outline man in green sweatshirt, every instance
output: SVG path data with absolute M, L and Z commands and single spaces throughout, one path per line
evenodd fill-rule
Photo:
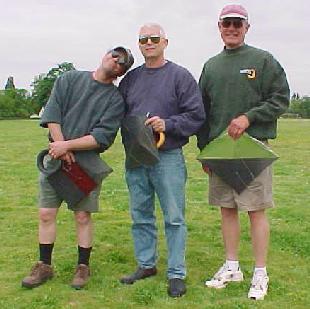
M 197 136 L 198 145 L 200 149 L 217 137 L 226 129 L 231 138 L 236 140 L 245 132 L 265 143 L 276 137 L 277 119 L 287 108 L 289 104 L 289 88 L 284 70 L 271 54 L 265 51 L 246 45 L 244 39 L 249 27 L 247 11 L 240 5 L 226 5 L 220 13 L 218 25 L 221 36 L 225 46 L 223 51 L 206 62 L 200 77 L 199 85 L 202 92 L 207 119 Z M 263 298 L 267 293 L 269 280 L 266 269 L 266 260 L 269 238 L 269 224 L 264 210 L 273 206 L 272 191 L 272 174 L 271 167 L 267 167 L 240 195 L 224 182 L 206 166 L 202 167 L 209 175 L 209 204 L 221 207 L 222 231 L 226 256 L 226 261 L 212 279 L 206 281 L 206 287 L 225 288 L 228 282 L 243 280 L 243 274 L 239 266 L 238 257 L 238 249 L 240 234 L 240 229 L 238 211 L 247 211 L 250 219 L 252 244 L 255 261 L 255 266 L 251 286 L 248 294 L 249 298 L 258 300 Z

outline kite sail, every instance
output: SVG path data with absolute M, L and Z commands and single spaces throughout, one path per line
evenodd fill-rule
M 226 132 L 205 146 L 197 158 L 201 163 L 207 165 L 211 171 L 218 175 L 223 181 L 229 185 L 239 194 L 269 165 L 279 158 L 267 145 L 245 133 L 238 140 L 233 140 Z

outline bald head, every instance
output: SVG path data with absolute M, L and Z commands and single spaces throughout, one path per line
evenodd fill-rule
M 164 51 L 168 44 L 168 40 L 167 40 L 165 32 L 161 25 L 154 23 L 148 23 L 143 25 L 140 29 L 139 34 L 139 48 L 141 52 L 145 59 L 145 63 L 147 67 L 159 67 L 164 65 L 165 63 L 164 55 Z
M 155 32 L 163 38 L 166 38 L 166 34 L 163 28 L 160 24 L 154 23 L 145 23 L 140 29 L 139 34 L 140 36 L 142 32 L 143 33 L 151 31 Z

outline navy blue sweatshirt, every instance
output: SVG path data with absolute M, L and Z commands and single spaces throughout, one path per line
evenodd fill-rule
M 165 120 L 165 131 L 166 139 L 164 144 L 160 150 L 166 150 L 180 148 L 188 142 L 189 136 L 195 134 L 204 122 L 205 116 L 201 93 L 195 80 L 189 71 L 173 62 L 168 61 L 165 65 L 159 68 L 148 68 L 143 65 L 136 68 L 128 73 L 123 79 L 120 84 L 119 89 L 126 103 L 126 115 L 145 115 L 149 112 L 151 116 L 158 116 Z

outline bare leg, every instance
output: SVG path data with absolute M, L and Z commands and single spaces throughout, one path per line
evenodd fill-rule
M 240 228 L 239 221 L 238 210 L 234 208 L 226 208 L 222 207 L 221 209 L 222 221 L 222 233 L 224 244 L 226 256 L 227 261 L 228 260 L 233 260 L 237 261 L 238 259 L 238 252 L 240 233 Z
M 91 218 L 91 214 L 89 212 L 81 211 L 77 211 L 73 214 L 75 214 L 76 227 L 78 244 L 79 246 L 84 248 L 88 248 L 92 246 L 93 232 L 93 227 Z
M 39 211 L 39 243 L 42 244 L 51 244 L 55 242 L 56 238 L 56 218 L 58 210 L 57 208 L 40 208 Z
M 266 267 L 266 262 L 268 249 L 269 239 L 269 225 L 267 217 L 264 210 L 259 210 L 261 211 L 256 211 L 248 212 L 251 224 L 251 231 L 252 243 L 253 251 L 255 259 L 255 267 Z

